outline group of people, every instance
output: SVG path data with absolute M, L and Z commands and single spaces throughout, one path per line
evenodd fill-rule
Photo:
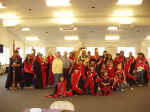
M 149 73 L 149 67 L 148 62 L 145 57 L 143 53 L 138 53 L 136 58 L 129 52 L 129 57 L 125 57 L 123 51 L 117 53 L 115 58 L 113 59 L 111 54 L 106 51 L 103 52 L 103 56 L 100 56 L 97 48 L 96 47 L 94 57 L 89 50 L 87 53 L 85 49 L 79 49 L 80 53 L 78 52 L 72 52 L 68 55 L 66 51 L 62 57 L 59 52 L 56 52 L 55 57 L 50 51 L 47 57 L 43 57 L 41 53 L 36 54 L 34 48 L 32 54 L 27 55 L 26 59 L 25 59 L 22 64 L 22 60 L 17 50 L 15 51 L 13 55 L 10 59 L 10 66 L 9 72 L 6 83 L 6 89 L 10 89 L 11 86 L 14 90 L 26 87 L 34 86 L 37 89 L 47 88 L 51 87 L 55 88 L 53 94 L 46 96 L 47 98 L 63 96 L 63 97 L 67 96 L 78 95 L 94 95 L 110 96 L 113 91 L 120 91 L 124 92 L 127 88 L 131 88 L 134 86 L 147 86 L 150 80 Z

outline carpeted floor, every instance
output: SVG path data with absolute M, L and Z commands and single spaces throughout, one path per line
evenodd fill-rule
M 77 112 L 150 112 L 150 86 L 148 89 L 147 87 L 141 88 L 135 88 L 134 91 L 132 91 L 130 90 L 124 93 L 117 92 L 113 93 L 113 95 L 109 97 L 96 96 L 77 96 L 61 99 L 48 99 L 43 96 L 50 94 L 49 93 L 53 91 L 50 89 L 40 90 L 28 89 L 24 89 L 22 92 L 21 90 L 16 92 L 12 91 L 8 91 L 4 88 L 6 77 L 7 76 L 0 76 L 0 112 L 22 112 L 27 108 L 33 107 L 48 108 L 51 103 L 57 100 L 67 100 L 72 102 L 75 106 Z

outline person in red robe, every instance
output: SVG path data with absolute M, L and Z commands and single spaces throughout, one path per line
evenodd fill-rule
M 94 95 L 94 97 L 97 93 L 98 89 L 98 84 L 96 80 L 97 80 L 98 76 L 98 75 L 95 70 L 95 67 L 91 66 L 89 71 L 87 72 L 88 78 L 87 76 L 87 80 L 84 87 L 84 89 L 85 89 L 87 94 Z
M 22 81 L 24 86 L 30 87 L 32 84 L 34 78 L 34 74 L 33 63 L 33 57 L 32 59 L 31 55 L 27 55 L 26 59 L 24 61 L 23 74 L 24 74 L 23 77 L 23 81 Z
M 100 84 L 99 83 L 100 88 L 100 92 L 99 95 L 106 96 L 110 96 L 112 94 L 111 87 L 112 89 L 112 84 L 113 80 L 112 79 L 107 71 L 105 71 L 105 72 L 101 77 L 99 82 Z
M 51 97 L 57 98 L 62 96 L 63 97 L 72 96 L 72 91 L 67 91 L 67 83 L 64 77 L 65 76 L 60 76 L 59 80 L 56 87 L 55 86 L 55 90 L 53 94 L 51 95 L 45 96 L 48 98 L 53 98 Z
M 124 51 L 120 51 L 120 55 L 118 61 L 120 63 L 124 64 L 125 60 Z M 124 66 L 123 67 L 124 69 Z
M 129 57 L 131 64 L 135 62 L 135 59 L 133 55 L 132 56 L 132 52 L 130 52 L 129 55 Z
M 72 89 L 73 95 L 81 95 L 85 92 L 82 91 L 84 91 L 84 87 L 83 86 L 84 84 L 84 80 L 86 80 L 86 75 L 85 77 L 84 71 L 80 70 L 83 69 L 79 66 L 77 66 L 74 71 L 72 75 Z
M 149 65 L 143 53 L 138 53 L 138 56 L 136 60 L 134 68 L 137 74 L 137 83 L 139 86 L 148 85 L 148 82 L 150 82 L 149 69 Z M 143 81 L 144 79 L 144 83 Z
M 130 58 L 126 58 L 126 62 L 124 64 L 124 70 L 126 78 L 126 80 L 130 87 L 131 86 L 135 85 L 136 81 L 135 83 L 136 79 L 133 75 L 132 72 L 132 68 L 131 68 L 133 61 L 133 59 L 131 62 Z
M 113 84 L 113 87 L 115 90 L 118 89 L 122 92 L 124 92 L 127 87 L 126 78 L 123 68 L 123 64 L 121 63 L 120 62 L 117 66 L 117 70 L 116 70 Z
M 54 78 L 52 70 L 52 64 L 54 59 L 54 55 L 53 57 L 52 53 L 49 53 L 48 58 L 47 56 L 48 66 L 47 75 L 47 79 L 46 84 L 49 85 L 53 85 L 54 81 Z
M 116 70 L 117 69 L 117 65 L 119 62 L 119 58 L 120 54 L 118 53 L 116 53 L 116 57 L 114 59 L 114 69 Z
M 35 78 L 35 88 L 38 89 L 45 88 L 46 86 L 46 67 L 47 65 L 43 59 L 42 54 L 38 53 L 38 54 L 34 63 Z

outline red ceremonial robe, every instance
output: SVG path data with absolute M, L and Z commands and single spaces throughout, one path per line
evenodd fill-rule
M 135 77 L 133 77 L 130 73 L 130 67 L 132 63 L 130 60 L 129 62 L 125 62 L 124 66 L 125 68 L 125 76 L 131 79 L 132 80 L 136 80 Z
M 80 82 L 83 78 L 82 79 L 83 76 L 80 71 L 78 73 L 74 72 L 73 71 L 72 78 L 72 90 L 76 91 L 77 93 L 82 94 L 83 92 L 80 86 L 81 84 L 80 83 L 82 82 Z
M 54 56 L 50 57 L 49 55 L 47 58 L 47 59 L 49 63 L 49 84 L 52 85 L 53 85 L 54 81 L 54 78 L 52 70 L 52 63 L 54 59 Z
M 95 95 L 94 88 L 94 82 L 95 84 L 94 80 L 95 82 L 94 78 L 96 77 L 96 72 L 94 70 L 93 74 L 91 71 L 88 71 L 88 79 L 84 87 L 85 89 L 89 87 L 87 86 L 90 86 L 90 93 L 94 95 Z
M 111 67 L 110 64 L 107 64 L 107 70 L 110 77 L 114 77 L 115 76 L 114 71 L 115 71 L 114 67 Z
M 29 74 L 34 74 L 33 65 L 32 61 L 31 63 L 26 63 L 28 62 L 24 61 L 24 71 L 22 72 L 31 73 Z
M 137 67 L 142 66 L 145 70 L 147 72 L 146 76 L 147 74 L 147 78 L 150 83 L 149 69 L 147 65 L 148 64 L 142 63 L 137 63 L 135 66 L 135 68 L 139 68 Z M 143 60 L 143 62 L 144 62 L 144 61 Z
M 42 63 L 41 65 L 42 75 L 43 87 L 44 88 L 46 88 L 46 63 Z
M 42 60 L 39 58 L 37 58 L 37 60 L 41 66 L 42 78 L 42 82 L 43 88 L 46 88 L 46 63 L 42 63 Z
M 66 80 L 65 80 L 62 82 L 58 81 L 57 86 L 57 91 L 55 95 L 53 96 L 56 98 L 60 96 L 72 96 L 72 91 L 69 91 L 68 93 L 66 86 Z

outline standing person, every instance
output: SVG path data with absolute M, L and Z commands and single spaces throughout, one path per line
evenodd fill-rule
M 107 58 L 107 54 L 108 56 L 106 49 L 103 53 L 103 57 L 102 55 L 103 59 L 103 62 L 106 63 Z
M 42 74 L 42 54 L 38 53 L 34 62 L 34 69 L 36 78 L 35 79 L 35 87 L 36 89 L 40 89 L 43 88 Z
M 96 62 L 97 64 L 100 58 L 98 50 L 97 52 L 96 50 L 94 58 Z
M 133 71 L 131 65 L 132 67 L 132 62 L 129 57 L 125 59 L 127 60 L 126 61 L 124 65 L 125 68 L 124 69 L 125 74 L 127 83 L 128 83 L 132 90 L 132 86 L 136 84 L 136 79 L 133 75 Z
M 91 53 L 92 52 L 88 51 L 88 57 L 89 61 L 91 58 Z
M 79 58 L 79 62 L 80 60 L 84 62 L 83 63 L 87 68 L 88 64 L 88 60 L 89 62 L 88 57 L 86 51 L 87 50 L 82 50 L 82 53 L 80 57 Z
M 65 56 L 61 57 L 63 64 L 63 74 L 66 80 L 68 77 L 68 75 L 67 77 L 69 70 L 70 65 L 71 67 L 71 61 L 67 56 L 67 50 L 66 52 L 65 50 L 64 55 Z
M 117 67 L 117 66 L 119 62 L 119 58 L 120 54 L 118 53 L 116 53 L 116 57 L 114 59 L 114 68 L 116 71 Z
M 52 70 L 52 64 L 54 60 L 54 57 L 52 53 L 50 51 L 48 54 L 47 60 L 48 62 L 47 75 L 46 85 L 50 85 L 48 84 L 53 85 L 54 82 L 54 78 Z
M 20 89 L 20 84 L 22 79 L 21 75 L 22 76 L 21 72 L 22 64 L 22 59 L 19 55 L 19 54 L 18 50 L 15 50 L 12 57 L 10 59 L 9 67 L 9 71 L 6 82 L 6 86 L 5 87 L 9 90 L 11 86 L 15 91 L 17 86 L 18 89 Z
M 26 60 L 25 58 L 24 62 L 23 73 L 24 71 L 23 80 L 23 84 L 24 84 L 28 87 L 29 87 L 33 84 L 32 83 L 34 76 L 33 62 L 33 57 L 32 59 L 31 55 L 27 55 Z
M 86 76 L 82 73 L 81 68 L 77 66 L 76 68 L 75 66 L 75 69 L 72 75 L 72 89 L 73 95 L 79 95 L 83 94 L 83 92 L 84 86 L 83 88 L 84 82 L 82 81 L 86 80 Z
M 124 64 L 125 60 L 126 60 L 124 55 L 124 51 L 120 51 L 119 60 L 118 59 L 119 63 L 120 63 Z M 123 67 L 124 69 L 124 66 Z
M 132 65 L 135 61 L 135 59 L 133 55 L 132 56 L 132 52 L 129 53 L 129 58 Z
M 98 83 L 96 81 L 98 77 L 98 75 L 95 70 L 95 67 L 91 66 L 90 69 L 87 74 L 88 74 L 87 80 L 85 84 L 84 89 L 86 89 L 86 93 L 92 95 L 96 96 L 98 89 Z
M 60 52 L 57 52 L 56 54 L 56 58 L 54 60 L 52 64 L 52 71 L 54 75 L 54 86 L 56 86 L 59 78 L 63 73 L 63 63 L 60 57 Z

